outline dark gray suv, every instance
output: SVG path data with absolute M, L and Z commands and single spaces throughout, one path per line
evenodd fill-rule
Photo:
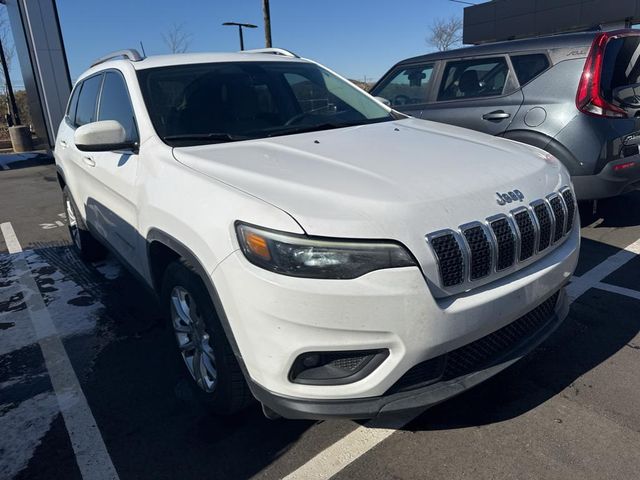
M 577 197 L 582 200 L 614 196 L 640 187 L 640 37 L 640 31 L 618 30 L 619 31 L 578 33 L 496 43 L 425 55 L 401 61 L 388 71 L 370 92 L 374 95 L 386 99 L 394 109 L 416 117 L 460 126 L 534 145 L 554 155 L 564 163 L 572 175 Z

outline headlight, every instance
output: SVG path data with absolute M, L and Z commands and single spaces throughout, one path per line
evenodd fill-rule
M 286 275 L 301 277 L 331 279 L 352 279 L 375 270 L 398 267 L 416 266 L 415 261 L 405 248 L 392 242 L 333 240 L 329 240 L 271 231 L 239 223 L 236 226 L 239 243 L 246 258 L 252 263 L 267 270 Z

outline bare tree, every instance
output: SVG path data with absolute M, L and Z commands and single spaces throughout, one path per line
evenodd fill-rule
M 458 17 L 453 16 L 447 19 L 441 18 L 434 20 L 434 21 L 430 28 L 430 34 L 426 40 L 429 45 L 431 45 L 440 51 L 444 51 L 448 50 L 452 47 L 461 44 L 462 36 L 462 20 Z
M 182 53 L 186 52 L 191 42 L 192 35 L 184 30 L 184 24 L 176 24 L 174 23 L 166 34 L 162 34 L 163 41 L 167 46 L 171 53 Z
M 0 41 L 3 48 L 8 69 L 11 70 L 12 61 L 15 55 L 15 49 L 8 17 L 6 13 L 6 9 L 2 9 L 0 12 Z M 3 82 L 6 86 L 6 81 L 2 72 L 0 69 L 0 77 L 2 77 Z

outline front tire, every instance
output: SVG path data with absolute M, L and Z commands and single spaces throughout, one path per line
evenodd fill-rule
M 95 261 L 103 259 L 107 253 L 105 247 L 96 240 L 87 228 L 80 214 L 74 201 L 68 186 L 65 186 L 63 190 L 63 203 L 65 210 L 69 232 L 74 246 L 80 257 L 86 261 Z
M 202 280 L 188 264 L 182 260 L 171 263 L 165 271 L 161 294 L 163 303 L 168 309 L 171 329 L 177 343 L 179 352 L 193 381 L 193 387 L 197 396 L 217 414 L 228 415 L 235 413 L 249 405 L 253 398 L 220 322 L 209 294 Z

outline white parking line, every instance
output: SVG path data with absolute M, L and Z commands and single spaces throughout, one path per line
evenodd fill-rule
M 336 474 L 394 433 L 397 430 L 424 412 L 420 411 L 406 416 L 388 420 L 387 423 L 375 420 L 366 423 L 318 454 L 306 463 L 285 477 L 285 480 L 325 480 Z M 595 267 L 579 277 L 575 277 L 567 288 L 569 299 L 571 303 L 591 288 L 601 285 L 600 281 L 640 253 L 640 239 L 611 256 Z
M 5 164 L 0 164 L 0 166 L 3 170 L 7 170 L 10 168 Z
M 0 224 L 0 230 L 4 238 L 7 249 L 10 254 L 19 253 L 23 251 L 19 243 L 11 224 L 9 222 Z
M 623 265 L 640 254 L 640 240 L 638 240 L 608 258 L 598 265 L 579 277 L 575 277 L 571 284 L 567 288 L 567 292 L 572 302 Z
M 368 422 L 365 426 L 361 426 L 332 445 L 295 471 L 286 476 L 283 480 L 313 480 L 328 479 L 339 472 L 348 465 L 397 431 L 417 416 L 420 412 L 393 418 L 384 422 L 375 420 Z
M 610 284 L 600 282 L 596 284 L 595 283 L 594 288 L 610 292 L 629 297 L 640 300 L 640 291 L 638 291 Z
M 86 480 L 110 480 L 119 478 L 108 452 L 74 370 L 28 265 L 14 231 L 10 223 L 2 223 L 0 227 L 9 251 L 13 255 L 11 261 L 20 284 L 27 310 L 33 325 L 37 340 L 40 346 L 61 413 L 63 417 L 82 477 Z

